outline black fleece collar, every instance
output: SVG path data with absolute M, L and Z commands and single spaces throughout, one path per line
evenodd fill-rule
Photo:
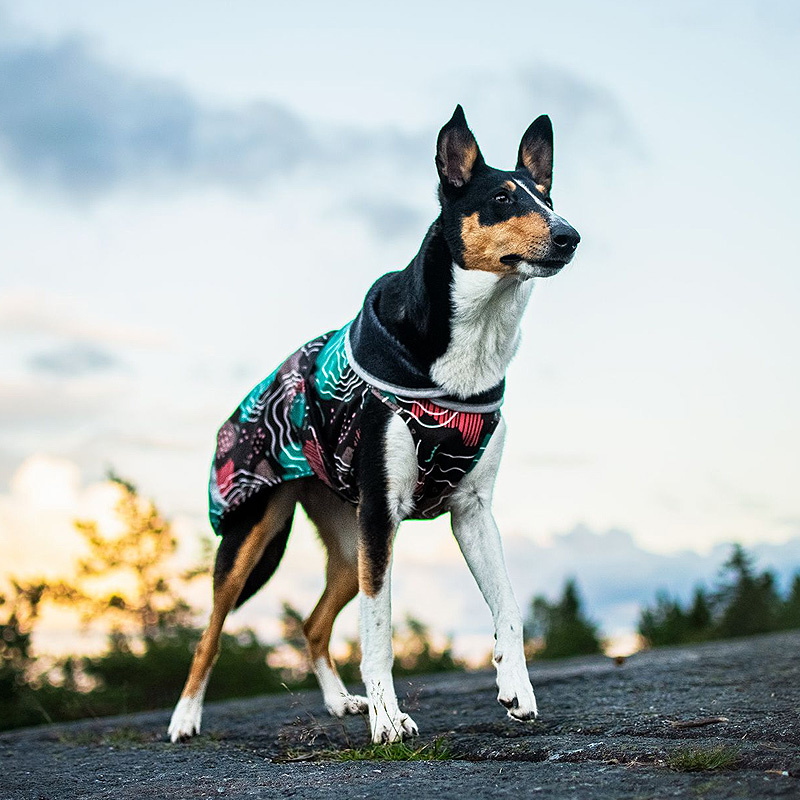
M 380 319 L 377 310 L 382 285 L 397 273 L 388 273 L 376 281 L 367 294 L 362 309 L 352 322 L 346 340 L 346 352 L 354 371 L 364 380 L 377 388 L 410 398 L 435 398 L 438 404 L 448 408 L 481 413 L 497 410 L 502 405 L 505 383 L 504 379 L 490 389 L 467 398 L 456 398 L 434 383 L 430 377 L 428 369 L 416 359 L 406 346 L 390 333 Z

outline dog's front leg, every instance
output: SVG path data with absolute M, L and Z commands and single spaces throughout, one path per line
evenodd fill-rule
M 368 701 L 371 736 L 374 743 L 390 743 L 399 741 L 418 734 L 417 726 L 408 714 L 401 712 L 395 692 L 392 675 L 393 657 L 389 569 L 387 566 L 381 587 L 372 597 L 362 591 L 360 602 L 360 626 L 362 650 L 361 671 Z
M 526 666 L 523 643 L 523 621 L 511 585 L 505 563 L 500 536 L 491 511 L 491 502 L 494 480 L 502 451 L 505 428 L 502 421 L 478 464 L 462 481 L 453 497 L 451 505 L 452 528 L 456 539 L 468 565 L 492 613 L 496 639 L 493 656 L 497 672 L 498 701 L 508 709 L 508 716 L 518 720 L 532 720 L 538 715 L 536 700 Z
M 361 500 L 359 507 L 359 538 L 358 561 L 360 599 L 360 626 L 362 653 L 361 671 L 367 694 L 372 742 L 392 743 L 417 734 L 417 726 L 409 716 L 400 711 L 392 680 L 391 557 L 393 540 L 399 523 L 407 513 L 417 475 L 415 450 L 409 431 L 398 416 L 392 415 L 378 400 L 365 408 L 362 435 L 361 463 L 359 473 Z

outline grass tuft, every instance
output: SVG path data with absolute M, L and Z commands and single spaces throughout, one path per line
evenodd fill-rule
M 78 746 L 90 746 L 97 745 L 127 748 L 150 743 L 154 741 L 154 735 L 131 727 L 122 727 L 100 732 L 94 731 L 63 732 L 59 737 L 60 743 Z
M 389 744 L 371 744 L 358 748 L 348 748 L 340 750 L 327 749 L 308 755 L 315 760 L 323 760 L 343 762 L 358 761 L 427 761 L 448 760 L 452 758 L 452 754 L 443 739 L 438 738 L 431 742 L 420 746 L 414 746 L 405 742 L 401 742 Z
M 667 759 L 668 766 L 677 771 L 687 772 L 706 771 L 729 769 L 736 765 L 740 757 L 740 750 L 735 747 L 721 745 L 716 747 L 701 749 L 686 749 L 677 751 L 671 754 Z

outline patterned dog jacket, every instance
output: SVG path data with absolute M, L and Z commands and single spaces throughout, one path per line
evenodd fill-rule
M 369 312 L 371 300 L 381 281 L 369 293 L 363 309 L 356 319 L 338 331 L 327 333 L 302 346 L 251 391 L 220 429 L 209 484 L 210 520 L 216 532 L 221 532 L 226 515 L 242 507 L 266 489 L 292 479 L 315 476 L 351 505 L 359 503 L 359 489 L 356 479 L 362 412 L 370 393 L 396 413 L 408 427 L 416 448 L 418 469 L 411 519 L 430 519 L 448 510 L 448 499 L 460 481 L 477 463 L 499 422 L 503 391 L 502 384 L 479 396 L 465 400 L 448 397 L 423 374 L 413 375 L 413 360 L 399 350 L 400 346 Z M 404 388 L 384 378 L 404 378 Z

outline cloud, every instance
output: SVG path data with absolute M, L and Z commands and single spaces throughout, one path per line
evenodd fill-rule
M 93 320 L 89 310 L 77 307 L 63 298 L 40 291 L 16 290 L 5 291 L 0 299 L 0 332 L 16 338 L 45 336 L 60 340 L 68 338 L 87 343 L 111 343 L 133 347 L 160 348 L 165 345 L 165 337 L 145 327 L 125 325 L 115 322 Z
M 302 166 L 342 165 L 355 158 L 381 151 L 385 157 L 403 159 L 418 147 L 419 139 L 394 130 L 361 130 L 339 126 L 313 126 L 281 103 L 262 101 L 238 108 L 220 108 L 204 105 L 191 92 L 176 82 L 131 74 L 96 57 L 82 39 L 72 38 L 54 44 L 0 39 L 0 152 L 9 169 L 25 181 L 89 198 L 119 188 L 195 183 L 247 188 Z
M 637 125 L 615 93 L 610 88 L 563 68 L 536 62 L 507 73 L 497 71 L 472 75 L 462 94 L 469 119 L 474 115 L 482 119 L 499 120 L 505 129 L 518 129 L 519 137 L 533 118 L 542 112 L 548 114 L 553 121 L 556 152 L 556 171 L 558 176 L 579 177 L 588 169 L 601 171 L 607 179 L 625 166 L 648 159 L 648 151 Z M 505 156 L 509 162 L 517 156 L 515 151 Z M 481 130 L 476 130 L 477 138 L 481 141 Z
M 558 128 L 556 134 L 559 142 L 564 142 L 583 155 L 613 152 L 625 155 L 626 159 L 646 157 L 646 150 L 635 125 L 617 96 L 608 88 L 565 70 L 547 65 L 538 65 L 520 72 L 518 80 L 528 105 L 548 110 L 555 120 Z M 606 168 L 615 169 L 606 163 Z
M 664 590 L 685 600 L 689 598 L 695 586 L 700 583 L 714 587 L 721 566 L 730 554 L 731 544 L 718 544 L 707 555 L 688 550 L 670 554 L 655 553 L 640 547 L 629 532 L 617 529 L 595 532 L 583 525 L 578 525 L 570 531 L 554 537 L 551 546 L 539 546 L 520 536 L 509 537 L 505 546 L 510 574 L 519 591 L 519 601 L 526 604 L 534 593 L 542 593 L 552 599 L 558 596 L 567 577 L 577 577 L 590 614 L 600 622 L 607 632 L 621 631 L 635 627 L 640 607 L 651 604 L 657 591 Z M 773 569 L 783 587 L 800 567 L 800 538 L 793 538 L 781 544 L 760 544 L 747 546 L 759 569 Z
M 107 351 L 96 346 L 79 342 L 74 342 L 64 347 L 34 354 L 29 360 L 29 364 L 34 371 L 57 377 L 70 378 L 105 372 L 119 366 L 120 362 Z
M 84 39 L 74 36 L 51 44 L 17 33 L 0 37 L 0 155 L 8 170 L 28 184 L 90 199 L 119 189 L 184 190 L 199 183 L 246 191 L 304 167 L 315 173 L 341 169 L 353 164 L 394 165 L 393 173 L 429 175 L 435 131 L 426 127 L 412 133 L 397 126 L 342 125 L 311 121 L 281 102 L 264 100 L 231 108 L 205 103 L 178 81 L 136 74 L 98 57 Z M 539 65 L 509 74 L 456 74 L 454 92 L 468 96 L 470 105 L 481 108 L 483 118 L 506 120 L 509 108 L 539 108 L 550 111 L 558 121 L 560 141 L 576 141 L 584 162 L 604 149 L 641 153 L 639 140 L 621 104 L 610 90 L 556 67 Z M 418 226 L 418 212 L 409 204 L 377 202 L 356 198 L 350 206 L 377 235 L 393 237 Z
M 541 594 L 554 601 L 560 596 L 566 579 L 576 577 L 587 614 L 597 622 L 606 636 L 619 637 L 635 630 L 641 608 L 652 603 L 658 591 L 664 590 L 687 601 L 698 583 L 715 586 L 722 565 L 730 553 L 731 544 L 719 544 L 706 554 L 688 550 L 667 554 L 652 552 L 638 545 L 631 533 L 616 528 L 598 532 L 577 524 L 572 530 L 555 536 L 545 545 L 521 535 L 504 536 L 505 560 L 521 610 L 526 616 L 533 596 Z M 491 620 L 484 601 L 470 577 L 455 544 L 437 536 L 410 528 L 399 535 L 392 586 L 397 590 L 398 609 L 405 603 L 434 627 L 464 637 L 491 636 Z M 779 544 L 758 544 L 747 547 L 759 569 L 772 569 L 783 589 L 791 577 L 800 567 L 800 536 Z M 415 542 L 402 540 L 409 535 L 420 538 Z
M 46 436 L 50 444 L 57 435 L 71 436 L 89 419 L 97 423 L 113 412 L 113 408 L 125 395 L 129 388 L 127 383 L 97 379 L 76 384 L 70 383 L 60 383 L 37 376 L 33 377 L 0 382 L 0 429 L 7 440 L 24 431 L 40 441 Z
M 372 234 L 378 239 L 397 239 L 413 232 L 419 233 L 419 239 L 423 237 L 426 227 L 426 218 L 419 208 L 405 203 L 392 201 L 382 198 L 359 198 L 347 205 L 346 210 L 354 213 L 360 217 Z

